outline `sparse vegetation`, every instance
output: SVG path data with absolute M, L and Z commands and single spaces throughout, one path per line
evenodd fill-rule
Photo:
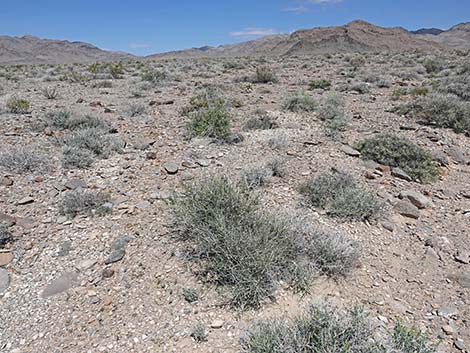
M 274 83 L 278 81 L 278 80 L 275 74 L 270 68 L 265 66 L 261 66 L 256 69 L 256 73 L 252 79 L 251 78 L 251 82 L 256 83 L 266 84 L 267 83 Z
M 312 205 L 325 209 L 330 215 L 338 217 L 360 220 L 371 219 L 379 212 L 380 206 L 376 196 L 370 191 L 361 186 L 348 174 L 334 172 L 322 175 L 302 185 L 300 190 L 307 198 Z
M 46 99 L 51 100 L 57 99 L 58 95 L 58 91 L 56 87 L 47 87 L 42 90 L 43 94 Z
M 45 172 L 49 170 L 51 166 L 48 157 L 28 148 L 22 147 L 10 147 L 0 150 L 0 168 L 12 173 L 23 174 L 41 172 Z
M 191 333 L 191 337 L 197 342 L 202 342 L 207 341 L 207 338 L 208 334 L 205 325 L 201 323 L 197 323 L 199 324 L 196 324 Z
M 261 110 L 256 110 L 251 118 L 246 121 L 245 126 L 244 125 L 245 130 L 263 130 L 272 129 L 276 127 L 278 127 L 277 126 L 276 122 L 272 119 L 268 113 L 268 112 Z
M 331 85 L 331 81 L 325 79 L 321 79 L 319 80 L 314 80 L 310 81 L 309 86 L 310 89 L 312 90 L 317 89 L 321 89 L 326 90 L 330 89 Z
M 206 108 L 204 108 L 192 113 L 190 117 L 189 129 L 191 136 L 202 136 L 225 139 L 230 135 L 230 123 L 231 117 L 229 112 L 225 106 L 220 102 L 216 102 L 216 103 Z
M 60 213 L 72 218 L 80 214 L 91 216 L 92 215 L 103 215 L 112 211 L 112 207 L 110 195 L 108 193 L 91 191 L 84 191 L 71 191 L 66 194 L 61 201 L 59 208 Z
M 429 343 L 426 335 L 416 328 L 409 328 L 403 325 L 403 324 L 399 319 L 394 328 L 392 336 L 392 344 L 393 348 L 400 352 L 407 353 L 432 353 L 436 352 L 437 345 Z
M 409 140 L 395 135 L 385 134 L 380 134 L 365 140 L 357 144 L 356 148 L 360 151 L 363 157 L 374 161 L 381 164 L 393 167 L 400 167 L 413 178 L 423 182 L 430 182 L 435 180 L 438 175 L 438 169 L 430 154 Z
M 30 104 L 28 100 L 19 98 L 12 98 L 7 101 L 6 107 L 9 112 L 15 114 L 25 114 L 30 112 Z
M 193 303 L 197 301 L 198 301 L 199 297 L 197 290 L 194 288 L 185 287 L 184 289 L 183 287 L 182 294 L 183 298 L 189 303 Z
M 108 124 L 102 120 L 92 116 L 86 115 L 82 116 L 74 115 L 68 111 L 60 110 L 58 111 L 54 111 L 48 112 L 45 116 L 45 126 L 61 130 L 78 130 L 95 128 L 96 129 L 109 130 Z
M 315 111 L 318 105 L 316 101 L 311 97 L 302 92 L 297 92 L 297 93 L 287 98 L 284 103 L 283 108 L 286 110 L 293 112 L 310 112 Z

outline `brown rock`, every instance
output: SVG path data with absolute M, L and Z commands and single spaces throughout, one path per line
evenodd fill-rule
M 7 252 L 5 253 L 0 253 L 0 266 L 4 266 L 7 265 L 13 261 L 14 257 L 12 253 L 11 252 Z

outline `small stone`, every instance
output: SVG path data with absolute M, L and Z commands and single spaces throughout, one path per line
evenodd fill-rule
M 341 148 L 342 153 L 343 152 L 347 155 L 354 157 L 358 157 L 362 154 L 360 152 L 353 148 L 347 145 L 343 145 Z
M 208 167 L 210 165 L 211 161 L 207 159 L 199 159 L 197 160 L 196 161 L 196 162 L 199 166 L 204 167 Z
M 466 162 L 466 160 L 464 152 L 459 148 L 455 147 L 451 147 L 446 151 L 449 156 L 457 163 L 458 163 L 462 164 Z
M 391 232 L 393 232 L 395 227 L 395 225 L 393 223 L 385 221 L 385 222 L 382 223 L 383 228 Z
M 34 199 L 31 197 L 25 197 L 21 199 L 17 202 L 17 205 L 24 205 L 29 204 L 34 202 Z
M 78 281 L 78 273 L 65 273 L 59 277 L 48 284 L 41 294 L 42 298 L 47 298 L 59 294 L 68 290 L 76 286 Z
M 384 174 L 387 174 L 391 172 L 391 170 L 390 166 L 384 165 L 380 165 L 375 168 Z
M 151 204 L 149 201 L 141 201 L 143 202 L 139 202 L 135 207 L 138 209 L 145 209 L 152 205 Z
M 10 284 L 10 277 L 9 273 L 5 270 L 4 269 L 0 269 L 0 294 L 1 294 L 7 290 Z
M 109 264 L 117 262 L 123 259 L 123 258 L 125 254 L 125 249 L 116 249 L 118 250 L 113 250 L 109 256 L 105 261 L 105 264 Z
M 400 179 L 408 181 L 412 181 L 412 178 L 405 172 L 400 168 L 398 167 L 392 168 L 391 175 Z
M 0 253 L 0 266 L 4 266 L 7 265 L 13 261 L 14 257 L 12 253 L 11 252 L 7 252 L 5 253 Z
M 92 267 L 97 263 L 97 260 L 91 259 L 81 261 L 77 266 L 77 269 L 84 271 L 91 268 Z
M 467 348 L 466 347 L 464 341 L 460 339 L 457 339 L 454 343 L 455 347 L 460 350 L 463 351 Z
M 215 320 L 211 323 L 210 327 L 214 329 L 219 329 L 223 327 L 224 323 L 224 321 L 219 319 L 216 320 Z
M 59 250 L 57 254 L 57 256 L 61 257 L 66 256 L 68 255 L 70 251 L 72 246 L 72 242 L 68 240 L 62 243 Z
M 112 304 L 112 297 L 108 295 L 106 296 L 104 296 L 102 301 L 103 305 L 104 306 L 108 306 Z
M 373 172 L 369 171 L 366 171 L 365 175 L 366 179 L 373 180 L 377 179 L 377 174 L 376 176 Z
M 399 196 L 402 199 L 407 199 L 414 205 L 420 209 L 423 209 L 429 207 L 432 201 L 425 196 L 418 192 L 413 191 L 409 190 L 405 190 L 407 191 L 402 191 Z
M 8 186 L 8 187 L 13 185 L 14 182 L 13 179 L 8 176 L 4 176 L 1 180 L 0 184 L 4 186 Z
M 163 166 L 163 167 L 167 173 L 172 175 L 177 173 L 179 169 L 179 167 L 176 163 L 172 162 L 166 162 Z
M 442 325 L 442 329 L 447 335 L 451 335 L 456 332 L 455 331 L 450 325 L 444 325 L 443 327 Z
M 413 218 L 414 219 L 418 219 L 420 215 L 419 209 L 414 205 L 407 201 L 398 201 L 395 205 L 394 207 L 397 212 L 401 215 L 405 217 Z
M 102 272 L 102 273 L 103 278 L 110 278 L 114 275 L 115 271 L 113 269 L 109 268 L 105 268 Z
M 0 223 L 6 224 L 8 227 L 12 226 L 16 224 L 16 218 L 7 214 L 0 212 Z

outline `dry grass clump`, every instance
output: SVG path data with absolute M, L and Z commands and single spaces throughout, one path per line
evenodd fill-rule
M 48 157 L 28 148 L 22 147 L 8 147 L 0 150 L 0 167 L 5 170 L 12 173 L 21 174 L 43 172 L 45 172 L 49 170 L 51 166 Z
M 71 191 L 64 196 L 59 207 L 60 213 L 73 218 L 80 214 L 93 215 L 102 215 L 112 211 L 111 197 L 108 193 L 91 191 L 83 191 Z

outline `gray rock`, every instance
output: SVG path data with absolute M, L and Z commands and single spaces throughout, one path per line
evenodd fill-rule
M 392 223 L 387 221 L 383 222 L 382 223 L 383 228 L 391 232 L 393 232 L 395 227 L 396 226 Z
M 177 164 L 173 162 L 166 162 L 163 166 L 163 167 L 168 174 L 176 174 L 178 172 L 179 168 L 178 164 Z
M 433 158 L 439 165 L 444 166 L 448 166 L 449 164 L 449 160 L 445 153 L 439 150 L 432 152 L 432 156 Z
M 463 352 L 466 348 L 465 344 L 463 340 L 457 339 L 454 343 L 455 347 Z
M 151 204 L 149 201 L 143 201 L 141 202 L 137 203 L 135 207 L 139 209 L 145 209 L 152 205 Z
M 204 167 L 208 167 L 210 165 L 211 161 L 208 159 L 199 159 L 197 160 L 196 161 L 196 162 L 199 166 Z
M 71 190 L 75 190 L 80 188 L 83 189 L 87 188 L 87 184 L 83 181 L 75 178 L 76 179 L 71 179 L 67 181 L 64 185 L 67 189 Z
M 470 272 L 464 272 L 457 276 L 457 282 L 464 288 L 470 289 Z
M 362 154 L 360 152 L 353 148 L 347 145 L 343 145 L 341 148 L 342 153 L 343 152 L 347 155 L 354 157 L 358 157 Z
M 48 298 L 66 291 L 78 285 L 78 274 L 74 272 L 65 273 L 48 284 L 41 294 L 42 298 Z
M 447 153 L 455 162 L 460 163 L 462 164 L 466 162 L 466 160 L 464 152 L 460 149 L 454 146 L 455 147 L 451 147 L 446 151 Z
M 459 250 L 455 255 L 454 257 L 456 261 L 457 261 L 464 264 L 470 264 L 470 251 L 463 250 Z
M 69 240 L 65 241 L 60 245 L 60 248 L 57 254 L 57 256 L 61 257 L 66 256 L 68 255 L 70 251 L 72 246 L 72 242 Z
M 396 168 L 392 168 L 391 173 L 391 175 L 400 179 L 402 179 L 408 181 L 412 181 L 413 179 L 406 173 L 400 168 L 398 167 L 394 167 Z
M 1 294 L 7 290 L 10 284 L 10 277 L 9 273 L 5 270 L 4 269 L 0 269 L 0 294 Z
M 428 208 L 431 204 L 431 200 L 426 197 L 422 194 L 421 193 L 409 190 L 405 190 L 407 191 L 402 191 L 399 196 L 402 199 L 406 199 L 408 200 L 414 205 L 420 209 Z
M 109 264 L 117 262 L 121 260 L 122 260 L 125 255 L 125 249 L 131 238 L 130 236 L 123 236 L 114 240 L 111 246 L 111 251 L 109 257 L 105 260 L 105 264 Z
M 34 202 L 34 199 L 31 197 L 25 197 L 21 199 L 16 203 L 19 205 L 24 205 L 29 204 Z
M 16 224 L 16 218 L 7 214 L 0 212 L 0 223 L 6 224 L 8 227 L 12 226 Z
M 394 207 L 397 212 L 398 213 L 403 216 L 415 219 L 418 219 L 420 215 L 419 209 L 415 206 L 409 202 L 401 200 L 396 203 Z
M 454 316 L 458 315 L 458 309 L 453 307 L 441 307 L 437 310 L 437 314 L 440 316 L 446 316 L 444 317 Z

